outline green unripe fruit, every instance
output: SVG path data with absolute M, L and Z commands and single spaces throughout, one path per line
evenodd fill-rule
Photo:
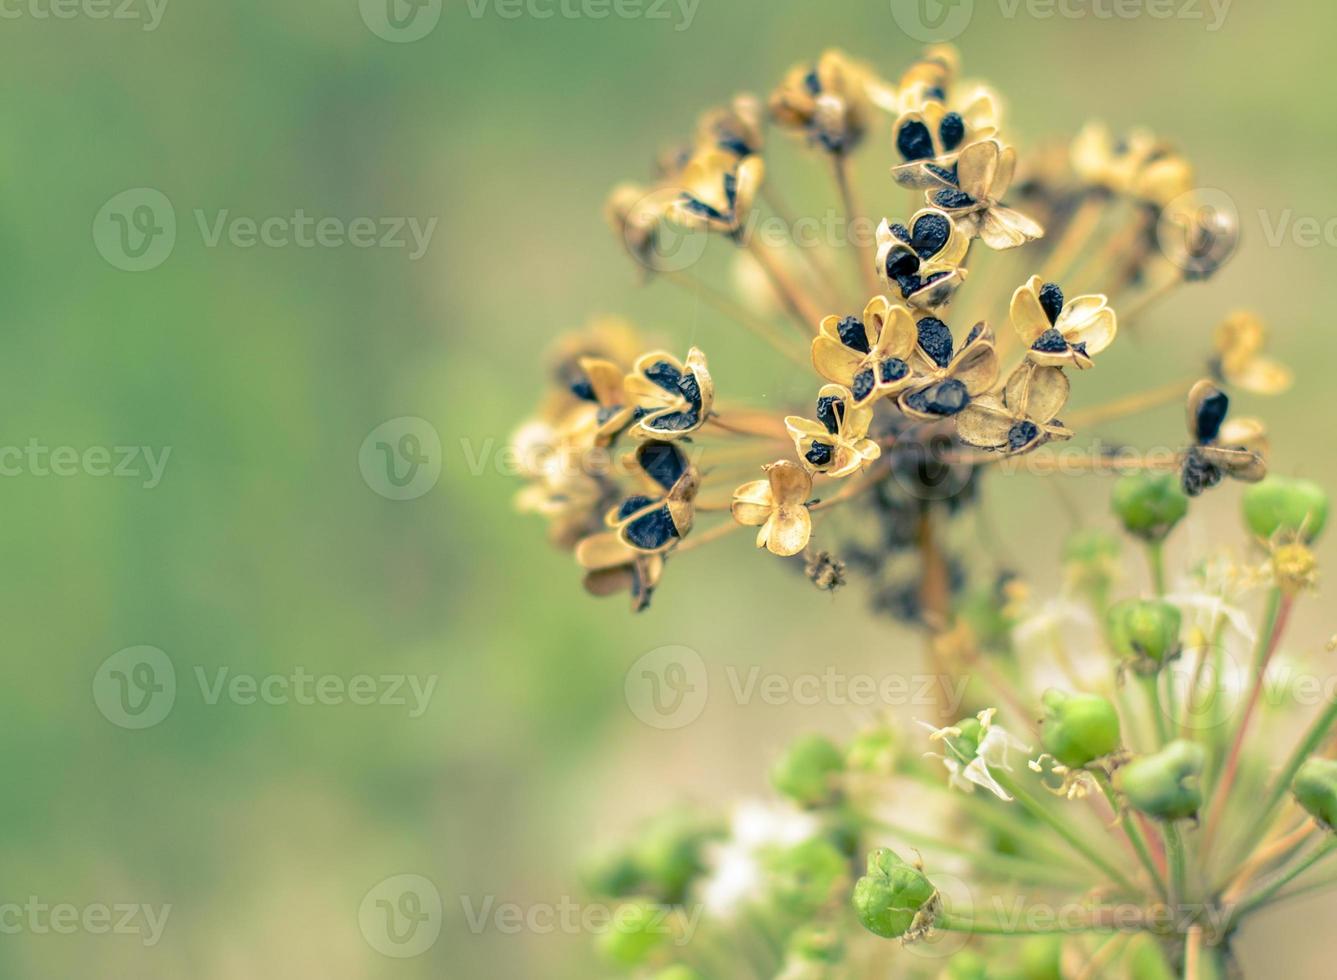
M 980 745 L 985 733 L 982 725 L 976 717 L 968 717 L 956 723 L 953 727 L 959 730 L 960 734 L 948 736 L 944 741 L 944 745 L 948 748 L 948 754 L 957 754 L 964 758 L 964 765 L 976 756 Z
M 1110 640 L 1117 654 L 1132 665 L 1139 673 L 1150 674 L 1178 655 L 1180 650 L 1179 636 L 1183 617 L 1176 606 L 1161 600 L 1130 599 L 1120 602 L 1109 610 L 1108 623 Z
M 723 836 L 723 828 L 712 819 L 689 810 L 680 809 L 667 812 L 657 817 L 646 827 L 632 853 L 632 859 L 639 872 L 643 889 L 668 903 L 676 904 L 682 901 L 692 881 L 705 870 L 704 849 L 709 841 Z
M 837 775 L 844 771 L 845 763 L 841 751 L 828 739 L 818 734 L 799 737 L 776 762 L 771 773 L 772 784 L 777 791 L 805 807 L 816 807 L 832 801 L 838 793 Z
M 1305 542 L 1311 543 L 1319 537 L 1325 526 L 1328 514 L 1329 497 L 1322 487 L 1311 481 L 1280 476 L 1270 476 L 1261 482 L 1249 488 L 1243 496 L 1243 511 L 1247 525 L 1254 534 L 1265 539 L 1271 539 L 1274 535 L 1301 536 Z
M 1203 797 L 1199 781 L 1206 762 L 1206 751 L 1200 744 L 1177 739 L 1158 752 L 1133 760 L 1118 771 L 1118 782 L 1128 802 L 1135 809 L 1159 820 L 1179 820 L 1194 817 L 1202 804 Z
M 845 958 L 845 944 L 838 931 L 829 927 L 809 925 L 800 928 L 789 941 L 788 950 L 790 957 L 803 963 L 828 964 L 836 964 Z
M 1134 473 L 1123 476 L 1116 482 L 1112 496 L 1113 510 L 1129 533 L 1144 540 L 1153 542 L 1163 540 L 1188 511 L 1188 497 L 1183 493 L 1176 473 Z
M 1298 803 L 1318 822 L 1330 830 L 1337 827 L 1337 760 L 1313 756 L 1300 766 L 1292 784 L 1292 789 Z
M 1042 702 L 1046 710 L 1042 734 L 1043 747 L 1062 764 L 1070 768 L 1080 768 L 1115 751 L 1120 745 L 1120 725 L 1116 710 L 1108 700 L 1097 695 L 1082 693 L 1074 694 L 1051 688 L 1043 695 Z
M 884 938 L 898 938 L 910 931 L 912 927 L 921 928 L 932 918 L 937 897 L 936 889 L 920 870 L 905 862 L 889 849 L 881 848 L 869 854 L 866 875 L 857 881 L 853 895 L 853 906 L 860 922 L 871 932 Z
M 653 951 L 669 939 L 670 929 L 663 907 L 648 898 L 635 898 L 615 909 L 610 928 L 599 937 L 599 951 L 611 962 L 626 967 L 634 967 L 644 963 Z
M 770 897 L 781 910 L 799 919 L 811 917 L 848 887 L 849 861 L 834 843 L 823 837 L 815 837 L 792 847 L 775 850 L 765 856 L 763 864 L 768 876 Z

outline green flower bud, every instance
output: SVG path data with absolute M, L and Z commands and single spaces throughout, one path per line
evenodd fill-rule
M 1298 803 L 1318 822 L 1330 830 L 1337 827 L 1337 760 L 1318 757 L 1312 757 L 1302 764 L 1297 772 L 1292 785 L 1293 792 Z
M 866 875 L 857 881 L 853 895 L 853 905 L 860 922 L 871 932 L 885 938 L 897 938 L 930 926 L 938 906 L 937 891 L 922 871 L 905 862 L 889 849 L 881 848 L 869 854 Z
M 816 807 L 831 802 L 838 794 L 839 787 L 836 776 L 844 770 L 845 762 L 840 750 L 828 739 L 818 734 L 799 737 L 776 762 L 771 773 L 772 784 L 777 791 L 806 807 Z
M 1084 593 L 1102 595 L 1107 592 L 1117 576 L 1122 549 L 1122 542 L 1115 534 L 1099 529 L 1085 529 L 1073 532 L 1064 543 L 1063 556 L 1067 578 L 1074 588 Z
M 1063 936 L 1034 936 L 1026 938 L 1021 947 L 1021 966 L 1020 975 L 1027 980 L 1063 980 L 1062 960 Z
M 1329 505 L 1328 495 L 1321 486 L 1311 481 L 1274 475 L 1249 488 L 1243 495 L 1243 510 L 1247 525 L 1254 534 L 1262 538 L 1269 539 L 1278 534 L 1301 536 L 1305 542 L 1311 543 L 1319 537 L 1326 523 Z
M 1130 534 L 1150 542 L 1163 540 L 1188 511 L 1188 499 L 1180 487 L 1177 475 L 1170 473 L 1134 473 L 1123 476 L 1116 482 L 1112 496 L 1113 510 Z
M 1182 617 L 1178 608 L 1162 600 L 1129 599 L 1119 603 L 1110 609 L 1108 619 L 1110 640 L 1117 654 L 1132 665 L 1139 673 L 1151 674 L 1179 654 Z
M 846 752 L 845 760 L 846 768 L 852 772 L 886 776 L 890 775 L 895 771 L 897 758 L 895 737 L 890 728 L 880 726 L 863 730 L 853 738 Z
M 790 957 L 802 963 L 837 964 L 843 960 L 846 951 L 843 939 L 837 930 L 828 926 L 814 925 L 806 925 L 797 930 L 789 941 L 787 950 Z
M 645 890 L 668 903 L 677 904 L 683 900 L 692 881 L 705 870 L 703 851 L 707 843 L 724 835 L 724 828 L 713 819 L 690 810 L 676 809 L 659 815 L 646 827 L 631 854 Z
M 1068 768 L 1080 768 L 1115 751 L 1120 745 L 1120 722 L 1114 706 L 1105 698 L 1087 693 L 1069 693 L 1051 688 L 1041 698 L 1046 711 L 1042 733 L 1043 748 Z
M 810 917 L 848 887 L 849 861 L 835 844 L 823 837 L 815 837 L 792 847 L 772 851 L 763 857 L 763 866 L 769 878 L 769 891 L 776 905 L 785 912 L 801 919 Z
M 675 964 L 655 974 L 652 980 L 705 980 L 698 972 L 682 964 Z
M 1206 751 L 1200 744 L 1183 740 L 1174 740 L 1158 752 L 1134 760 L 1121 768 L 1117 775 L 1119 786 L 1134 809 L 1160 820 L 1179 820 L 1195 816 L 1204 799 L 1199 782 L 1206 761 Z
M 599 950 L 610 962 L 626 967 L 634 967 L 643 964 L 654 951 L 670 939 L 671 928 L 663 906 L 656 904 L 653 899 L 641 897 L 629 900 L 615 909 L 609 929 L 599 937 Z
M 972 950 L 967 949 L 959 952 L 952 956 L 947 965 L 945 973 L 945 980 L 989 980 L 988 963 L 981 955 Z
M 595 895 L 616 898 L 626 897 L 636 892 L 643 883 L 640 870 L 631 854 L 623 849 L 612 849 L 597 854 L 586 862 L 581 874 L 586 887 Z

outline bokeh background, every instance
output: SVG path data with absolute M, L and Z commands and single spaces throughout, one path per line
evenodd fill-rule
M 0 252 L 5 446 L 171 448 L 160 484 L 81 471 L 63 478 L 26 465 L 1 480 L 6 668 L 0 695 L 0 903 L 172 905 L 163 935 L 0 934 L 0 975 L 19 977 L 598 977 L 581 935 L 468 927 L 465 905 L 554 903 L 578 894 L 579 854 L 674 799 L 722 800 L 763 791 L 765 761 L 801 727 L 843 734 L 859 720 L 842 709 L 745 705 L 714 695 L 698 722 L 670 732 L 641 724 L 623 697 L 626 669 L 649 649 L 681 643 L 709 664 L 797 671 L 816 656 L 874 666 L 916 639 L 866 615 L 856 587 L 829 599 L 736 539 L 677 564 L 648 614 L 586 598 L 570 557 L 547 548 L 540 523 L 511 509 L 517 484 L 499 450 L 540 393 L 542 348 L 595 313 L 620 312 L 677 347 L 707 342 L 719 385 L 769 407 L 812 387 L 690 299 L 658 284 L 643 289 L 598 215 L 612 182 L 647 176 L 653 152 L 687 132 L 700 109 L 746 87 L 766 91 L 790 64 L 839 45 L 895 75 L 921 45 L 899 27 L 886 0 L 824 4 L 736 0 L 665 6 L 666 18 L 537 16 L 488 0 L 448 0 L 433 30 L 410 44 L 378 37 L 356 0 L 167 2 L 159 20 L 94 17 L 96 2 L 56 18 L 47 0 L 14 0 L 0 21 Z M 979 0 L 959 43 L 970 75 L 988 77 L 1005 93 L 1017 142 L 1070 134 L 1087 117 L 1149 125 L 1186 148 L 1206 185 L 1229 190 L 1241 213 L 1245 239 L 1235 265 L 1211 285 L 1183 291 L 1079 390 L 1078 403 L 1179 376 L 1201 361 L 1211 326 L 1241 304 L 1264 312 L 1299 383 L 1283 398 L 1245 405 L 1270 419 L 1277 469 L 1337 483 L 1332 426 L 1336 241 L 1267 240 L 1280 221 L 1336 219 L 1333 5 L 1231 3 L 1217 31 L 1205 19 L 1038 16 Z M 209 246 L 194 214 L 263 217 L 434 217 L 430 249 L 415 262 L 404 249 Z M 437 684 L 421 716 L 395 705 L 207 703 L 195 676 L 407 674 Z M 385 958 L 359 927 L 359 905 L 377 882 L 402 873 L 431 879 L 444 900 L 444 931 L 414 959 Z M 173 202 L 178 238 L 168 259 L 150 272 L 125 272 L 99 254 L 92 229 L 103 205 L 125 189 L 148 187 Z M 159 647 L 174 665 L 179 690 L 169 715 L 143 731 L 114 725 L 93 702 L 98 667 L 121 648 Z M 377 425 L 405 415 L 424 418 L 440 437 L 440 481 L 413 500 L 387 500 L 361 472 L 359 447 Z M 989 489 L 1003 539 L 1036 582 L 1055 581 L 1054 547 L 1066 528 L 1032 476 Z M 1245 961 L 1272 976 L 1328 976 L 1324 906 L 1293 906 L 1281 944 L 1263 920 L 1243 937 Z M 1180 544 L 1238 537 L 1235 487 L 1200 507 Z M 877 133 L 857 163 L 859 183 L 872 210 L 891 207 L 886 134 Z M 795 151 L 774 165 L 797 201 L 821 201 L 826 175 Z M 1117 426 L 1115 436 L 1173 445 L 1182 428 L 1178 407 Z M 1317 652 L 1334 627 L 1317 602 L 1297 622 L 1295 646 Z M 1095 477 L 1072 484 L 1093 522 L 1103 520 L 1108 483 Z

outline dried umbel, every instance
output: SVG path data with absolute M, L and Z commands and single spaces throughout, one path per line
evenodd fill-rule
M 665 978 L 938 976 L 940 963 L 900 957 L 891 968 L 876 943 L 962 933 L 969 941 L 949 976 L 1009 975 L 1038 962 L 1049 976 L 1118 976 L 1122 956 L 1142 975 L 1223 976 L 1238 923 L 1306 882 L 1291 883 L 1329 850 L 1335 782 L 1318 757 L 1337 719 L 1332 706 L 1288 752 L 1276 729 L 1294 716 L 1260 694 L 1292 610 L 1320 581 L 1313 544 L 1327 518 L 1327 496 L 1313 484 L 1267 478 L 1265 427 L 1231 412 L 1233 394 L 1273 395 L 1290 385 L 1255 313 L 1233 312 L 1216 323 L 1154 322 L 1155 305 L 1180 288 L 1218 275 L 1235 250 L 1239 224 L 1230 210 L 1194 188 L 1193 167 L 1171 144 L 1139 129 L 1118 139 L 1096 123 L 1054 148 L 1017 146 L 992 88 L 962 79 L 958 52 L 938 44 L 896 77 L 833 50 L 792 69 L 766 99 L 744 94 L 703 113 L 689 143 L 662 157 L 651 184 L 617 186 L 605 208 L 619 243 L 650 288 L 683 288 L 708 311 L 665 343 L 610 341 L 605 327 L 561 342 L 552 389 L 523 431 L 529 449 L 521 505 L 551 521 L 553 541 L 573 552 L 591 594 L 625 593 L 641 611 L 679 562 L 746 532 L 825 593 L 862 580 L 873 608 L 919 626 L 934 677 L 960 685 L 960 699 L 925 706 L 921 741 L 882 721 L 850 742 L 807 736 L 782 757 L 772 776 L 782 801 L 739 806 L 726 833 L 682 842 L 672 889 L 648 868 L 661 836 L 601 878 L 600 892 L 630 908 L 627 933 L 605 943 L 608 957 L 638 976 Z M 1057 482 L 1075 473 L 1119 476 L 1088 514 L 1064 489 L 1033 509 L 1039 523 L 1066 509 L 1093 523 L 1110 509 L 1126 535 L 1087 525 L 1065 550 L 1065 573 L 1031 584 L 1018 577 L 977 505 L 989 486 L 1019 470 Z M 1163 548 L 1203 492 L 1246 482 L 1246 556 L 1203 556 L 1172 579 Z M 797 154 L 830 177 L 833 203 L 825 214 L 790 215 L 770 178 L 794 166 L 769 166 L 775 153 Z M 1188 428 L 1173 427 L 1157 450 L 1090 445 L 1104 423 L 1179 402 Z M 1142 388 L 1164 344 L 1123 342 L 1164 328 L 1202 339 L 1202 360 L 1173 382 Z M 1081 907 L 1060 929 L 960 903 L 1010 895 Z M 715 331 L 736 327 L 755 337 L 755 370 L 715 370 L 709 359 Z M 1125 541 L 1145 550 L 1151 588 L 1130 588 L 1122 576 Z M 901 195 L 896 214 L 861 209 L 860 181 L 880 180 L 878 201 Z M 1126 379 L 1107 404 L 1080 403 L 1099 374 Z M 946 859 L 973 890 L 963 897 L 940 872 Z M 667 909 L 668 931 L 648 928 L 656 902 Z M 1258 590 L 1266 596 L 1261 618 L 1243 608 Z M 693 938 L 678 930 L 704 912 Z M 846 591 L 809 601 L 848 602 Z
M 936 629 L 947 625 L 968 564 L 953 551 L 953 520 L 974 507 L 981 479 L 1000 461 L 1068 443 L 1061 458 L 1038 452 L 1024 469 L 1052 476 L 1117 469 L 1103 454 L 1074 448 L 1103 423 L 1180 398 L 1188 400 L 1189 442 L 1172 458 L 1121 453 L 1116 467 L 1175 482 L 1193 497 L 1231 477 L 1255 482 L 1266 473 L 1267 440 L 1261 422 L 1225 417 L 1231 387 L 1261 395 L 1285 389 L 1290 372 L 1265 354 L 1265 327 L 1254 313 L 1225 317 L 1203 357 L 1212 378 L 1125 392 L 1109 404 L 1071 408 L 1086 374 L 1101 370 L 1127 332 L 1174 288 L 1220 267 L 1227 231 L 1218 212 L 1195 206 L 1190 165 L 1171 145 L 1139 129 L 1117 140 L 1097 123 L 1076 134 L 1067 153 L 1021 150 L 1008 140 L 1000 97 L 987 85 L 961 79 L 960 55 L 950 46 L 934 45 L 891 82 L 870 65 L 833 50 L 794 68 L 767 98 L 744 93 L 702 113 L 691 139 L 661 161 L 656 183 L 617 185 L 605 208 L 619 242 L 646 278 L 686 289 L 719 315 L 684 358 L 652 348 L 582 351 L 579 338 L 562 341 L 567 354 L 539 418 L 548 449 L 522 504 L 555 522 L 554 539 L 573 549 L 598 595 L 624 584 L 641 610 L 678 556 L 727 536 L 734 527 L 756 527 L 756 546 L 809 565 L 815 547 L 867 580 L 875 607 Z M 744 326 L 758 339 L 758 358 L 785 356 L 813 394 L 798 405 L 752 386 L 736 375 L 715 379 L 708 363 L 710 330 Z M 767 180 L 766 156 L 797 153 L 830 170 L 834 202 L 826 241 L 809 241 Z M 859 208 L 855 164 L 866 155 L 876 158 L 863 177 L 906 188 L 906 213 L 875 215 Z M 670 487 L 636 464 L 636 446 L 645 441 L 672 443 L 684 459 Z M 1181 517 L 1143 493 L 1122 503 L 1150 535 L 1163 534 Z M 735 297 L 711 279 L 721 246 L 745 274 L 724 276 L 745 290 Z M 1176 251 L 1156 247 L 1166 223 L 1183 231 Z M 716 251 L 683 244 L 705 234 Z M 799 139 L 769 139 L 768 124 Z M 793 237 L 758 233 L 762 222 Z

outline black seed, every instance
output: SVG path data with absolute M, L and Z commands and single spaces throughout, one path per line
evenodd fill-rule
M 911 120 L 900 127 L 897 137 L 897 148 L 904 160 L 908 162 L 933 158 L 935 154 L 932 138 L 930 132 L 925 124 L 917 120 Z
M 834 447 L 825 443 L 813 441 L 810 448 L 804 457 L 815 467 L 827 466 L 833 458 Z
M 571 393 L 581 400 L 590 401 L 596 401 L 597 398 L 592 385 L 587 379 L 581 379 L 574 382 L 570 385 L 570 389 Z
M 597 421 L 601 425 L 609 421 L 617 414 L 622 411 L 623 406 L 606 406 L 599 409 L 596 414 Z
M 949 183 L 955 184 L 959 181 L 957 169 L 955 164 L 950 168 L 945 167 L 934 164 L 926 164 L 924 168 Z
M 664 433 L 688 431 L 697 426 L 700 420 L 700 413 L 698 409 L 688 411 L 667 413 L 657 417 L 651 421 L 644 423 L 645 427 Z
M 952 188 L 946 188 L 935 192 L 933 199 L 935 204 L 941 207 L 951 209 L 957 209 L 969 207 L 975 204 L 975 199 L 963 191 Z
M 964 384 L 958 380 L 949 378 L 907 398 L 907 404 L 916 411 L 926 414 L 942 416 L 955 415 L 967 406 L 970 400 L 968 392 Z
M 821 87 L 820 80 L 815 68 L 807 73 L 804 78 L 804 84 L 810 95 L 816 96 L 821 94 Z
M 717 145 L 722 149 L 729 151 L 740 157 L 750 155 L 753 151 L 745 141 L 737 137 L 721 137 Z
M 1010 451 L 1015 452 L 1020 450 L 1027 446 L 1039 436 L 1039 430 L 1036 424 L 1028 420 L 1024 420 L 1012 426 L 1008 434 L 1008 447 Z
M 684 207 L 693 212 L 708 218 L 721 221 L 725 220 L 725 216 L 719 211 L 696 198 L 689 195 L 683 195 L 681 200 Z
M 844 417 L 845 409 L 844 400 L 836 396 L 821 396 L 817 402 L 817 418 L 824 425 L 828 432 L 836 434 Z
M 845 346 L 861 353 L 868 354 L 870 350 L 863 321 L 857 317 L 850 316 L 841 320 L 838 326 L 838 333 L 841 341 Z
M 1038 295 L 1039 301 L 1051 325 L 1056 323 L 1057 319 L 1061 312 L 1065 301 L 1063 291 L 1056 283 L 1046 283 L 1040 289 Z
M 984 327 L 983 321 L 973 326 L 967 336 L 963 349 L 972 343 L 983 333 Z
M 678 390 L 687 401 L 699 408 L 702 402 L 699 382 L 695 375 L 687 374 L 682 377 L 677 386 Z
M 1216 439 L 1229 409 L 1229 397 L 1218 389 L 1211 395 L 1202 400 L 1197 410 L 1195 420 L 1195 434 L 1198 442 L 1210 442 Z
M 1191 497 L 1195 497 L 1220 483 L 1223 478 L 1221 470 L 1213 463 L 1204 457 L 1194 449 L 1191 449 L 1186 457 L 1181 476 L 1181 481 L 1184 492 Z
M 617 512 L 617 516 L 619 520 L 625 519 L 637 511 L 653 503 L 653 498 L 642 495 L 637 495 L 625 499 L 620 505 Z
M 939 126 L 939 135 L 944 149 L 949 152 L 955 150 L 965 137 L 965 126 L 962 118 L 957 112 L 952 112 L 944 116 Z
M 667 361 L 659 361 L 647 368 L 644 373 L 647 378 L 658 386 L 672 393 L 677 393 L 679 384 L 683 378 L 680 371 Z
M 869 368 L 858 373 L 854 378 L 851 389 L 857 401 L 863 401 L 875 388 L 875 377 L 873 369 Z
M 624 530 L 625 537 L 633 546 L 647 550 L 656 550 L 667 544 L 673 539 L 679 537 L 679 533 L 674 523 L 669 509 L 665 506 L 636 519 L 627 524 Z
M 680 450 L 672 443 L 657 441 L 648 441 L 637 448 L 636 455 L 638 465 L 658 484 L 667 490 L 676 484 L 687 468 L 686 458 Z
M 919 258 L 912 252 L 897 249 L 893 249 L 888 255 L 886 263 L 886 271 L 889 279 L 898 280 L 906 276 L 912 276 L 918 271 L 920 264 Z
M 920 319 L 917 323 L 919 344 L 925 355 L 940 367 L 945 367 L 950 363 L 953 353 L 953 338 L 950 330 L 944 322 L 935 317 L 929 316 Z
M 726 196 L 732 211 L 736 203 L 737 175 L 732 172 L 728 172 L 724 175 L 723 184 Z
M 1065 353 L 1069 348 L 1068 342 L 1056 328 L 1050 326 L 1034 343 L 1031 349 L 1044 353 Z
M 907 298 L 920 288 L 923 284 L 921 278 L 917 275 L 912 274 L 897 276 L 896 281 L 900 287 L 903 298 Z
M 946 91 L 940 86 L 935 86 L 925 91 L 925 97 L 940 102 L 946 100 Z
M 937 214 L 926 214 L 915 222 L 911 243 L 917 254 L 922 258 L 927 258 L 938 253 L 945 245 L 950 237 L 951 225 L 945 216 Z
M 1087 343 L 1085 341 L 1072 345 L 1074 351 L 1075 351 L 1084 357 L 1089 356 L 1087 352 Z
M 882 361 L 879 367 L 880 379 L 882 383 L 889 384 L 902 379 L 909 373 L 909 367 L 906 362 L 898 358 L 889 358 Z
M 898 223 L 890 225 L 890 232 L 898 239 L 907 244 L 911 244 L 912 238 L 910 230 L 903 224 Z

